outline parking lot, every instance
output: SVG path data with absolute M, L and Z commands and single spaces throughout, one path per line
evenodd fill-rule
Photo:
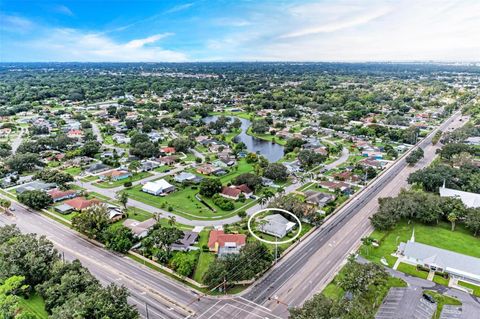
M 414 287 L 408 287 L 406 288 L 391 288 L 388 293 L 378 311 L 375 317 L 377 319 L 404 319 L 408 318 L 423 319 L 431 319 L 438 305 L 430 302 L 423 298 L 422 293 L 422 289 Z M 458 317 L 444 317 L 450 319 L 460 318 Z
M 461 306 L 445 305 L 443 308 L 440 318 L 441 319 L 458 319 L 462 318 L 462 308 Z

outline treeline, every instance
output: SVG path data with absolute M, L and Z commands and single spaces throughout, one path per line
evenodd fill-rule
M 290 309 L 290 319 L 308 319 L 312 318 L 323 319 L 332 319 L 330 318 L 345 319 L 373 318 L 377 309 L 379 303 L 387 293 L 389 276 L 387 272 L 379 265 L 372 263 L 364 264 L 360 264 L 350 259 L 335 280 L 334 283 L 346 293 L 351 294 L 351 297 L 344 296 L 337 300 L 331 299 L 322 294 L 317 294 L 311 299 L 306 301 L 302 307 L 294 308 Z
M 23 234 L 14 226 L 5 226 L 0 228 L 0 284 L 13 283 L 17 286 L 23 288 L 15 290 L 17 295 L 27 298 L 34 292 L 38 293 L 44 300 L 46 310 L 53 319 L 95 318 L 102 319 L 106 318 L 119 319 L 140 318 L 135 308 L 126 302 L 129 294 L 126 288 L 116 286 L 112 284 L 105 287 L 77 260 L 72 262 L 64 262 L 58 252 L 50 241 L 43 236 L 38 237 L 34 234 Z M 2 318 L 23 318 L 18 309 L 3 309 Z
M 402 190 L 400 194 L 396 197 L 379 198 L 379 209 L 370 219 L 375 229 L 384 230 L 389 230 L 394 228 L 402 219 L 413 220 L 426 224 L 434 225 L 442 221 L 446 221 L 452 223 L 452 230 L 454 230 L 456 224 L 461 223 L 477 237 L 480 233 L 480 208 L 467 208 L 460 199 L 449 197 L 441 197 L 436 194 L 420 191 L 411 191 Z

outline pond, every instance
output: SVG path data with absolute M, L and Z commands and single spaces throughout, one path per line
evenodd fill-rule
M 278 144 L 267 141 L 248 135 L 247 131 L 251 124 L 251 121 L 247 119 L 237 117 L 241 122 L 241 133 L 234 138 L 235 143 L 242 142 L 246 145 L 248 151 L 262 155 L 266 158 L 271 162 L 275 162 L 282 158 L 284 154 L 284 147 Z M 209 123 L 217 120 L 219 116 L 210 116 L 203 118 L 204 123 Z M 228 118 L 232 121 L 234 117 L 228 115 Z

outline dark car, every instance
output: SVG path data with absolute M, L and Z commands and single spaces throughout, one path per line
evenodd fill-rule
M 423 293 L 423 298 L 430 302 L 431 303 L 435 303 L 436 301 L 433 297 L 425 293 Z

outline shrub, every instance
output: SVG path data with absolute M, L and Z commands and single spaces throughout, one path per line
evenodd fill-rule
M 238 216 L 241 218 L 243 218 L 247 216 L 246 212 L 243 210 L 238 212 Z
M 212 198 L 214 204 L 216 205 L 223 210 L 228 211 L 232 210 L 234 209 L 234 205 L 232 201 L 227 199 L 223 197 L 218 194 L 215 194 Z

